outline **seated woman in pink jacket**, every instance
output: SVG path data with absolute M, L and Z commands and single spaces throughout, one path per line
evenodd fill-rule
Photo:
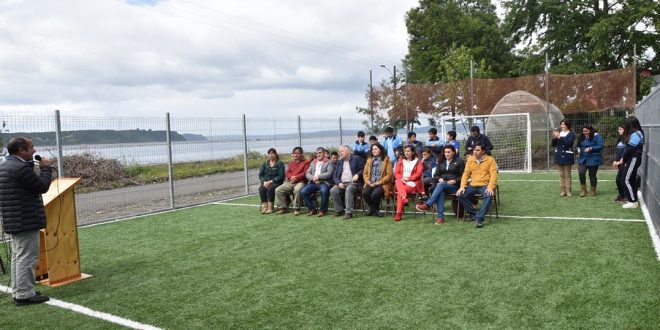
M 423 162 L 417 158 L 413 145 L 408 145 L 404 147 L 404 158 L 399 160 L 396 165 L 395 172 L 395 185 L 397 193 L 397 198 L 396 202 L 397 208 L 394 218 L 395 221 L 400 221 L 402 216 L 404 206 L 408 205 L 407 193 L 418 193 L 422 195 L 424 194 L 424 187 L 422 179 L 423 175 Z

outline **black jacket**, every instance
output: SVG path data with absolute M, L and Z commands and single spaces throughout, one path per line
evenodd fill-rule
M 6 233 L 11 234 L 42 229 L 46 227 L 46 220 L 43 202 L 41 194 L 46 193 L 49 188 L 51 180 L 51 166 L 41 167 L 41 174 L 37 175 L 34 171 L 32 162 L 25 162 L 16 156 L 12 155 L 7 157 L 6 161 L 0 165 L 0 214 L 2 218 L 3 227 Z
M 471 135 L 468 138 L 465 147 L 466 152 L 466 156 L 472 153 L 472 150 L 477 143 L 482 144 L 484 148 L 487 155 L 491 155 L 491 152 L 493 148 L 493 146 L 491 142 L 487 136 L 483 134 L 478 135 L 476 138 Z
M 460 186 L 460 182 L 462 177 L 465 166 L 464 162 L 461 158 L 455 157 L 450 163 L 448 169 L 445 160 L 439 161 L 436 166 L 436 170 L 434 174 L 434 178 L 436 183 L 441 177 L 445 182 L 451 180 L 456 180 L 456 185 Z

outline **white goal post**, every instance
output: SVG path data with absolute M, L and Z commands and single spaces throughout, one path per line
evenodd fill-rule
M 532 173 L 532 127 L 529 113 L 519 113 L 517 114 L 506 114 L 474 116 L 441 117 L 437 122 L 442 134 L 439 138 L 444 139 L 447 132 L 453 130 L 458 134 L 456 138 L 460 143 L 460 154 L 463 158 L 465 154 L 465 146 L 472 126 L 479 126 L 481 134 L 487 135 L 493 145 L 492 155 L 496 160 L 500 172 L 519 172 Z M 546 129 L 541 132 L 543 136 L 549 134 Z

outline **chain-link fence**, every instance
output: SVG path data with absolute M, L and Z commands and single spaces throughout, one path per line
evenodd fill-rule
M 56 158 L 59 175 L 82 177 L 82 183 L 78 190 L 77 203 L 80 221 L 84 223 L 95 222 L 182 206 L 204 203 L 256 192 L 258 184 L 258 169 L 269 147 L 275 148 L 286 159 L 294 146 L 301 146 L 309 154 L 320 146 L 331 149 L 354 142 L 358 130 L 366 130 L 362 120 L 329 117 L 325 119 L 289 118 L 171 118 L 167 115 L 157 118 L 97 117 L 61 116 L 57 110 L 54 116 L 3 116 L 1 138 L 6 143 L 12 136 L 31 136 L 38 152 L 45 157 Z M 562 115 L 572 122 L 573 130 L 578 134 L 583 126 L 592 125 L 605 138 L 604 167 L 609 168 L 614 156 L 618 127 L 633 108 L 635 96 L 634 68 L 569 76 L 549 74 L 503 79 L 474 79 L 445 84 L 421 85 L 403 84 L 395 90 L 385 86 L 371 95 L 372 115 L 389 108 L 389 121 L 417 120 L 421 114 L 434 119 L 437 126 L 447 115 L 458 115 L 529 113 L 531 119 L 531 150 L 532 168 L 547 170 L 554 166 L 554 155 L 549 143 L 550 130 Z M 647 98 L 638 106 L 650 142 L 657 133 L 658 90 L 653 96 Z M 657 165 L 658 152 L 653 145 L 642 168 L 650 183 L 658 184 L 658 171 L 645 166 Z M 417 139 L 425 143 L 429 126 L 417 127 Z M 501 134 L 482 127 L 485 134 Z M 447 128 L 439 124 L 443 136 Z M 458 138 L 464 143 L 464 131 Z
M 642 161 L 639 170 L 641 182 L 640 188 L 640 192 L 648 209 L 655 228 L 656 232 L 660 234 L 660 132 L 660 87 L 657 87 L 636 106 L 635 114 L 644 130 L 645 140 Z
M 265 153 L 272 146 L 286 159 L 294 146 L 302 146 L 308 155 L 319 146 L 335 149 L 342 144 L 350 144 L 355 140 L 357 131 L 365 129 L 361 120 L 336 118 L 324 119 L 278 118 L 171 118 L 167 115 L 161 118 L 65 116 L 56 111 L 53 116 L 2 116 L 3 126 L 1 135 L 4 146 L 13 136 L 30 136 L 39 155 L 57 160 L 55 165 L 60 176 L 82 177 L 82 183 L 77 190 L 76 202 L 79 222 L 84 224 L 215 201 L 256 192 L 259 183 L 258 168 L 266 158 Z
M 341 144 L 350 145 L 356 138 L 357 131 L 365 129 L 363 121 L 358 119 L 331 118 L 327 119 L 287 118 L 170 118 L 164 114 L 161 118 L 60 116 L 59 111 L 52 116 L 2 116 L 2 141 L 6 144 L 12 136 L 31 136 L 37 152 L 44 157 L 56 159 L 56 165 L 61 176 L 82 177 L 82 183 L 77 190 L 77 207 L 79 223 L 91 223 L 185 206 L 204 203 L 255 193 L 259 184 L 258 168 L 266 158 L 265 153 L 270 148 L 276 148 L 285 161 L 294 146 L 302 146 L 306 154 L 310 154 L 319 146 L 335 150 Z M 578 133 L 583 125 L 593 125 L 605 138 L 604 158 L 608 160 L 614 157 L 617 127 L 625 118 L 626 110 L 610 110 L 605 112 L 570 114 L 565 117 L 572 121 L 574 131 Z M 544 143 L 532 146 L 533 169 L 547 169 L 547 160 L 552 158 L 552 151 Z M 654 125 L 645 121 L 649 141 L 657 131 L 657 117 Z M 428 127 L 419 127 L 417 131 L 418 140 L 425 142 L 428 138 Z M 657 107 L 657 97 L 645 99 L 639 106 Z M 646 169 L 646 159 L 641 168 L 657 178 L 649 183 L 657 182 L 658 173 Z M 650 161 L 659 159 L 656 149 L 650 154 Z M 406 134 L 399 132 L 404 140 Z M 612 163 L 606 160 L 605 167 Z

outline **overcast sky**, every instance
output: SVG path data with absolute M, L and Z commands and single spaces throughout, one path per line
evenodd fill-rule
M 289 0 L 170 0 L 166 1 L 110 0 L 0 0 L 0 114 L 50 114 L 57 108 L 64 114 L 140 116 L 161 116 L 168 112 L 177 117 L 238 117 L 242 114 L 252 117 L 332 117 L 361 118 L 355 111 L 355 106 L 366 106 L 365 92 L 369 82 L 369 69 L 373 70 L 375 84 L 391 75 L 379 65 L 398 65 L 407 52 L 407 36 L 404 21 L 405 12 L 417 4 L 417 0 L 317 0 L 311 1 Z

